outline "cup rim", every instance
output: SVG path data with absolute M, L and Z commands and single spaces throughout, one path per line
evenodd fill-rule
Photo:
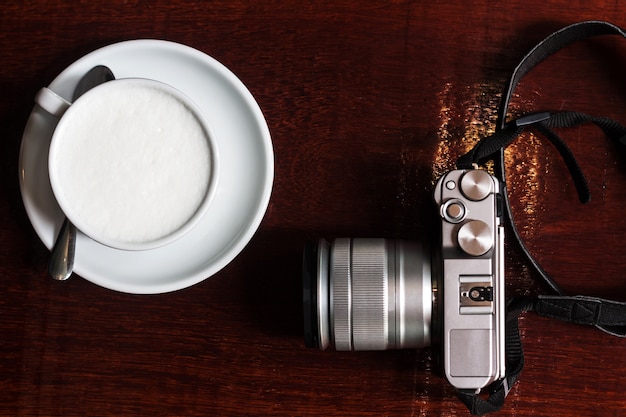
M 74 102 L 60 118 L 53 133 L 48 154 L 48 174 L 54 197 L 62 212 L 78 230 L 93 240 L 111 248 L 128 251 L 138 251 L 155 249 L 169 244 L 181 238 L 196 226 L 205 214 L 215 196 L 219 177 L 219 156 L 213 129 L 198 105 L 185 94 L 169 84 L 148 78 L 136 77 L 129 77 L 112 80 L 97 86 L 86 92 Z M 70 202 L 65 199 L 59 179 L 55 173 L 56 162 L 55 155 L 59 146 L 59 135 L 64 119 L 69 120 L 64 116 L 76 110 L 75 104 L 105 88 L 110 88 L 111 83 L 118 85 L 122 83 L 148 85 L 159 89 L 173 96 L 187 107 L 199 123 L 206 137 L 209 150 L 209 179 L 204 197 L 196 210 L 183 225 L 170 233 L 161 237 L 147 241 L 139 242 L 131 242 L 112 239 L 97 234 L 79 218 L 73 210 Z

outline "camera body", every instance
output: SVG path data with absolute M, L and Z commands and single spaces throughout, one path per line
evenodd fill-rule
M 476 389 L 481 388 L 504 376 L 505 366 L 505 338 L 504 229 L 501 220 L 501 203 L 499 182 L 484 170 L 453 170 L 440 178 L 435 187 L 434 198 L 438 206 L 441 219 L 441 272 L 442 292 L 440 296 L 443 303 L 441 336 L 443 369 L 449 382 L 458 389 Z
M 425 244 L 420 242 L 387 239 L 339 238 L 329 243 L 322 239 L 306 245 L 303 260 L 303 308 L 306 346 L 324 350 L 332 344 L 337 350 L 377 350 L 426 347 L 435 341 L 440 345 L 443 370 L 449 382 L 458 389 L 481 389 L 505 375 L 504 233 L 501 217 L 500 186 L 498 180 L 482 169 L 452 170 L 439 179 L 435 187 L 434 196 L 441 222 L 440 235 L 430 240 L 437 243 Z M 429 247 L 436 246 L 431 258 Z

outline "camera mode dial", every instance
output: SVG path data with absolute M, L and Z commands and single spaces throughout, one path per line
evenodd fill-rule
M 483 200 L 493 192 L 493 182 L 490 175 L 486 171 L 475 169 L 466 172 L 462 177 L 460 183 L 460 187 L 464 196 L 473 201 L 479 201 Z

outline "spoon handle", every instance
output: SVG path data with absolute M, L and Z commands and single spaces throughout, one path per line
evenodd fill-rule
M 49 274 L 56 280 L 66 280 L 71 276 L 73 268 L 74 260 L 76 227 L 66 218 L 63 223 L 62 227 L 55 243 L 53 249 L 48 267 Z

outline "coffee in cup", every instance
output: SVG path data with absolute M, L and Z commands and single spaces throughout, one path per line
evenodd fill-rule
M 173 241 L 188 232 L 203 216 L 215 192 L 218 174 L 217 152 L 210 128 L 200 110 L 181 92 L 166 84 L 152 80 L 127 78 L 106 82 L 88 91 L 70 105 L 61 98 L 55 99 L 51 90 L 39 92 L 37 101 L 43 107 L 56 102 L 58 113 L 62 114 L 53 134 L 49 155 L 49 173 L 52 190 L 59 205 L 70 221 L 81 231 L 94 240 L 117 249 L 132 250 L 152 249 Z

